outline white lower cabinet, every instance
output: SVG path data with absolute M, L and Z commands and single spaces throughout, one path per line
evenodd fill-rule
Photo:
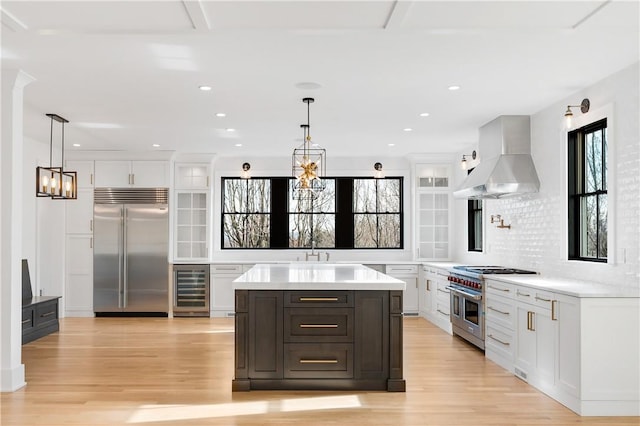
M 486 357 L 508 370 L 577 413 L 584 416 L 640 416 L 640 298 L 590 297 L 581 298 L 499 281 L 487 280 L 485 292 Z
M 93 308 L 93 236 L 86 234 L 66 235 L 65 272 L 65 285 L 64 302 L 65 316 L 72 317 L 91 317 L 94 315 Z
M 233 281 L 245 272 L 249 270 L 253 265 L 230 264 L 217 264 L 211 265 L 210 294 L 210 317 L 226 317 L 235 315 L 235 294 L 233 288 Z
M 407 284 L 403 294 L 403 313 L 406 315 L 418 315 L 419 309 L 418 275 L 418 269 L 417 265 L 386 265 L 386 274 L 403 281 Z
M 422 284 L 420 291 L 425 293 L 422 299 L 425 304 L 420 306 L 420 314 L 426 319 L 448 333 L 452 335 L 452 329 L 450 319 L 450 294 L 447 288 L 449 271 L 446 269 L 434 267 L 430 265 L 423 265 L 421 278 Z

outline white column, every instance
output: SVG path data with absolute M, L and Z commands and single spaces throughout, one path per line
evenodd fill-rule
M 23 88 L 35 79 L 21 70 L 8 70 L 2 69 L 2 103 L 1 118 L 2 122 L 1 139 L 0 174 L 0 244 L 0 392 L 11 392 L 25 386 L 24 366 L 21 362 L 22 327 L 21 322 L 21 298 L 22 208 L 22 196 L 35 196 L 32 190 L 29 194 L 22 193 L 29 188 L 22 188 L 23 142 Z

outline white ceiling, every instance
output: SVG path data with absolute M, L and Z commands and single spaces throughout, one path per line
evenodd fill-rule
M 639 60 L 639 1 L 301 1 L 6 1 L 2 1 L 2 68 L 23 69 L 37 80 L 25 88 L 25 136 L 49 142 L 49 113 L 57 113 L 70 121 L 66 128 L 66 150 L 170 150 L 244 156 L 287 155 L 301 142 L 300 124 L 306 122 L 306 106 L 301 99 L 309 95 L 317 100 L 311 106 L 311 135 L 331 155 L 401 156 L 421 152 L 458 152 L 477 142 L 477 128 L 500 114 L 532 114 Z M 317 89 L 298 88 L 300 82 L 320 84 Z M 209 93 L 198 89 L 199 85 L 213 86 Z M 454 93 L 446 88 L 455 84 L 462 88 Z M 218 111 L 228 114 L 223 119 L 215 116 Z

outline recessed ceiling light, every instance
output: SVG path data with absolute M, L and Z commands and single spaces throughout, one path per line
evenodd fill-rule
M 237 130 L 233 128 L 227 128 L 226 131 L 229 132 L 234 132 Z
M 430 114 L 431 113 L 425 112 L 420 114 L 418 114 L 422 117 L 428 117 Z
M 240 147 L 243 145 L 240 143 L 236 143 L 235 145 L 236 147 Z
M 453 91 L 459 90 L 460 88 L 460 86 L 456 85 L 452 85 L 448 87 L 448 90 Z
M 403 131 L 408 132 L 410 132 L 414 129 L 410 128 L 404 128 Z
M 215 116 L 218 117 L 225 117 L 226 115 L 226 113 L 225 113 L 219 112 L 221 113 L 216 113 Z
M 208 91 L 212 90 L 212 87 L 210 86 L 203 85 L 199 86 L 199 89 L 203 91 Z
M 396 145 L 394 143 L 390 143 L 389 142 L 388 146 L 392 147 Z
M 160 145 L 158 144 L 154 144 L 156 143 L 152 144 L 152 146 L 158 148 L 156 147 L 160 147 Z
M 73 143 L 73 146 L 75 147 L 79 147 L 82 146 L 78 143 Z
M 300 82 L 295 84 L 295 87 L 299 89 L 310 90 L 314 90 L 318 89 L 322 87 L 321 85 L 315 82 Z

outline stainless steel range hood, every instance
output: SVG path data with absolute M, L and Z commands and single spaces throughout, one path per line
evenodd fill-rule
M 484 199 L 492 199 L 513 197 L 528 193 L 539 192 L 539 180 L 530 153 L 530 116 L 508 116 L 504 115 L 497 118 L 481 127 L 479 134 L 479 153 L 481 157 L 481 161 L 453 194 L 455 198 Z

